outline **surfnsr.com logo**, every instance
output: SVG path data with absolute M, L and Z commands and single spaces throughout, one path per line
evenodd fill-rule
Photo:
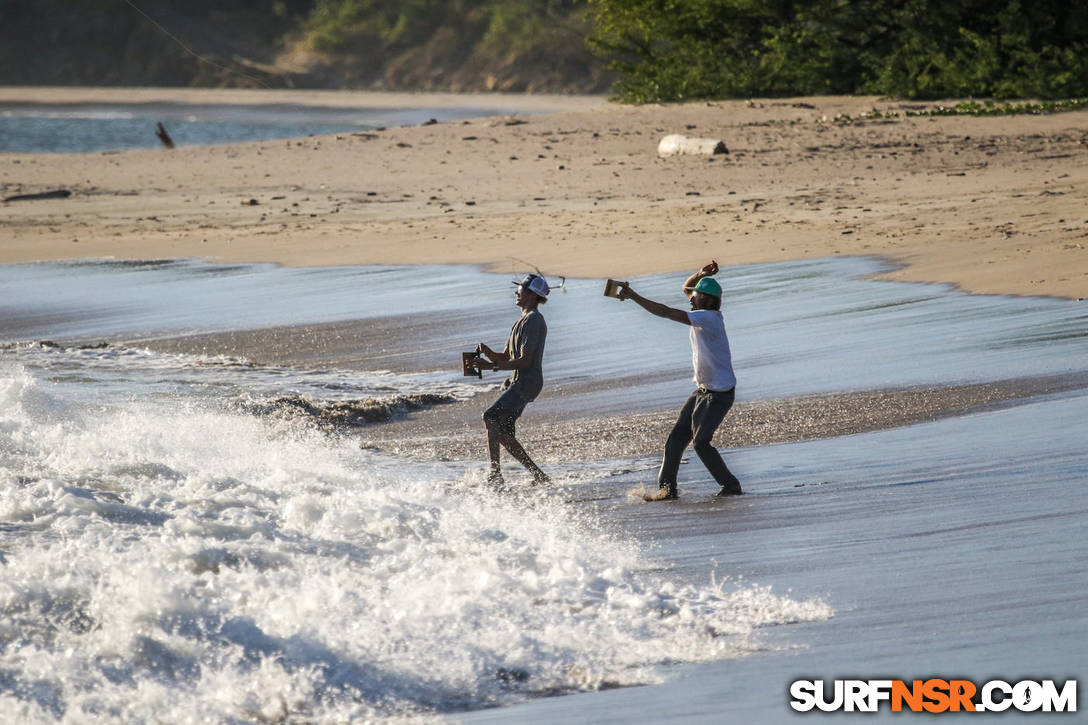
M 796 680 L 789 686 L 790 706 L 800 712 L 818 711 L 875 712 L 887 706 L 893 712 L 1002 712 L 1010 709 L 1021 712 L 1077 712 L 1077 680 L 1067 680 L 1060 686 L 1053 680 L 1024 680 L 1014 683 L 998 680 L 989 681 L 980 685 L 968 680 L 931 678 L 926 680 L 837 680 L 826 682 L 822 680 Z

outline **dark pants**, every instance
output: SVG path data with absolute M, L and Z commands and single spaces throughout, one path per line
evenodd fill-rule
M 683 452 L 691 442 L 700 459 L 725 493 L 742 493 L 739 481 L 729 470 L 718 451 L 711 443 L 714 433 L 735 401 L 735 390 L 717 392 L 700 388 L 691 394 L 685 403 L 667 440 L 658 479 L 660 488 L 667 488 L 675 495 L 678 470 Z

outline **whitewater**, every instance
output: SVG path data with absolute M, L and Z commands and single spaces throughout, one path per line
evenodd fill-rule
M 360 448 L 357 440 L 258 405 L 282 395 L 360 399 L 423 392 L 457 398 L 466 387 L 447 375 L 271 370 L 233 359 L 167 354 L 105 345 L 65 348 L 51 342 L 9 344 L 0 371 L 0 548 L 5 576 L 0 586 L 0 709 L 6 721 L 225 722 L 298 718 L 331 721 L 465 710 L 514 702 L 528 697 L 662 681 L 657 665 L 737 656 L 756 648 L 754 633 L 759 626 L 830 616 L 827 604 L 779 597 L 760 587 L 675 583 L 652 568 L 631 539 L 598 529 L 593 515 L 552 499 L 487 496 L 474 465 L 403 460 Z

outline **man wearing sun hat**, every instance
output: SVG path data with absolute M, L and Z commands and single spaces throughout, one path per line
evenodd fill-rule
M 676 309 L 642 297 L 632 290 L 627 283 L 621 283 L 620 300 L 631 299 L 652 314 L 689 325 L 696 389 L 688 398 L 666 443 L 658 478 L 659 490 L 653 500 L 677 499 L 677 473 L 682 455 L 688 444 L 693 442 L 696 453 L 721 487 L 718 495 L 740 495 L 742 491 L 739 481 L 730 471 L 711 441 L 715 432 L 734 402 L 736 381 L 728 338 L 720 309 L 722 293 L 721 286 L 712 278 L 718 271 L 718 264 L 713 261 L 684 281 L 683 290 L 690 300 L 691 311 Z
M 550 289 L 544 277 L 538 274 L 529 274 L 516 285 L 515 303 L 522 311 L 521 317 L 512 327 L 505 349 L 501 352 L 494 351 L 481 341 L 477 347 L 477 353 L 486 357 L 494 370 L 512 370 L 513 374 L 503 384 L 502 392 L 498 399 L 483 415 L 487 431 L 490 462 L 489 483 L 500 488 L 504 486 L 499 457 L 501 445 L 517 460 L 528 469 L 537 483 L 547 482 L 548 478 L 532 460 L 515 437 L 515 424 L 527 405 L 538 396 L 543 386 L 542 362 L 547 334 L 547 324 L 537 307 L 547 302 Z

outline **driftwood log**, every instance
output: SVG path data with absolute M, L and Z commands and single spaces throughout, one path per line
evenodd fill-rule
M 155 134 L 166 148 L 173 149 L 175 145 L 172 139 L 161 122 L 157 123 Z
M 4 198 L 3 201 L 8 202 L 49 199 L 62 199 L 70 197 L 72 192 L 66 189 L 48 191 L 35 193 L 15 195 Z
M 658 147 L 658 156 L 689 155 L 704 155 L 727 154 L 728 150 L 724 142 L 718 139 L 702 138 L 693 138 L 678 134 L 671 134 L 662 138 Z

